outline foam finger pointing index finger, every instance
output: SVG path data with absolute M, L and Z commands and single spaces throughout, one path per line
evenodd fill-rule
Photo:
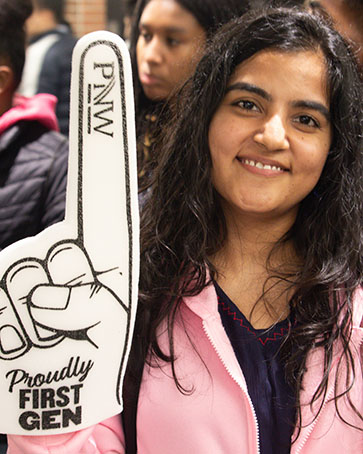
M 70 161 L 66 219 L 76 226 L 78 243 L 86 249 L 95 269 L 103 269 L 103 259 L 106 255 L 111 266 L 120 266 L 119 261 L 121 256 L 127 260 L 132 254 L 132 244 L 138 220 L 137 195 L 136 148 L 131 65 L 126 45 L 118 36 L 108 32 L 94 32 L 80 39 L 74 50 L 72 68 L 70 135 L 71 157 Z

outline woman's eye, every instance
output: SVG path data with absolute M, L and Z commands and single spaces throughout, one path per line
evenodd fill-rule
M 166 40 L 168 45 L 172 47 L 176 46 L 180 44 L 180 41 L 174 38 L 167 38 Z
M 245 110 L 252 111 L 259 111 L 259 109 L 255 103 L 251 101 L 245 100 L 241 100 L 236 103 L 240 108 L 241 108 Z
M 315 119 L 308 115 L 301 115 L 299 116 L 298 116 L 296 121 L 302 125 L 310 127 L 314 127 L 317 128 L 320 126 L 318 122 Z
M 151 33 L 145 31 L 141 31 L 140 33 L 140 37 L 141 35 L 143 39 L 147 42 L 151 41 L 152 37 Z

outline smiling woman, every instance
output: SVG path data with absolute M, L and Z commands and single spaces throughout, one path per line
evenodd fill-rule
M 215 35 L 177 99 L 176 112 L 164 129 L 164 137 L 148 200 L 142 213 L 139 300 L 134 339 L 125 380 L 123 429 L 118 416 L 87 430 L 70 435 L 34 441 L 34 437 L 13 437 L 11 454 L 72 452 L 166 454 L 239 454 L 334 454 L 362 452 L 363 377 L 360 349 L 363 342 L 362 239 L 363 179 L 362 132 L 363 128 L 362 85 L 356 63 L 345 41 L 322 19 L 302 10 L 271 9 L 266 12 L 254 12 L 226 24 Z
M 246 453 L 279 454 L 360 451 L 362 446 L 362 373 L 359 346 L 363 339 L 362 318 L 362 247 L 361 232 L 363 164 L 361 144 L 362 118 L 362 87 L 356 64 L 347 44 L 323 19 L 295 9 L 271 9 L 264 13 L 252 12 L 219 29 L 197 66 L 194 74 L 181 91 L 175 115 L 165 129 L 159 164 L 155 170 L 151 196 L 144 209 L 142 220 L 142 250 L 138 336 L 148 347 L 139 400 L 140 442 L 152 443 L 140 426 L 149 424 L 156 401 L 158 418 L 163 418 L 165 442 L 158 443 L 159 452 L 184 452 L 174 448 L 203 420 L 203 432 L 209 434 L 201 444 L 197 435 L 189 435 L 188 452 L 213 452 L 236 453 L 236 446 L 243 446 Z M 169 399 L 162 404 L 156 395 L 167 388 Z M 136 346 L 130 361 L 130 370 L 139 360 Z M 179 427 L 171 450 L 169 433 Z M 181 429 L 178 421 L 188 419 L 189 431 Z M 174 378 L 175 392 L 171 390 Z

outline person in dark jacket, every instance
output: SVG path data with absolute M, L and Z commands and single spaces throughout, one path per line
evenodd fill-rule
M 73 35 L 69 26 L 64 19 L 63 13 L 64 5 L 63 0 L 33 0 L 33 12 L 26 22 L 26 27 L 29 43 L 26 53 L 26 60 L 19 92 L 25 96 L 32 96 L 38 93 L 46 93 L 55 95 L 58 100 L 56 112 L 61 132 L 68 136 L 69 130 L 69 117 L 70 83 L 72 52 L 77 39 Z
M 21 78 L 25 55 L 25 41 L 24 22 L 32 12 L 31 0 L 0 0 L 0 249 L 26 237 L 35 235 L 48 226 L 64 218 L 66 181 L 68 156 L 68 140 L 58 132 L 57 121 L 54 110 L 56 99 L 53 95 L 40 94 L 30 98 L 18 97 L 15 93 Z

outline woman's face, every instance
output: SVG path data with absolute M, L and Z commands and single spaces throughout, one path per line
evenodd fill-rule
M 212 119 L 209 130 L 209 144 L 212 161 L 212 177 L 214 185 L 221 197 L 224 208 L 228 207 L 236 214 L 274 217 L 289 216 L 294 221 L 299 203 L 310 193 L 318 181 L 325 163 L 331 142 L 331 125 L 329 119 L 329 103 L 326 86 L 326 68 L 322 54 L 308 51 L 291 53 L 268 50 L 258 53 L 238 66 L 229 81 L 226 94 Z
M 140 34 L 137 43 L 136 49 L 138 72 L 139 78 L 146 96 L 152 100 L 164 100 L 189 77 L 194 69 L 206 40 L 206 33 L 192 14 L 182 7 L 174 0 L 151 0 L 146 5 L 140 18 L 139 29 Z

